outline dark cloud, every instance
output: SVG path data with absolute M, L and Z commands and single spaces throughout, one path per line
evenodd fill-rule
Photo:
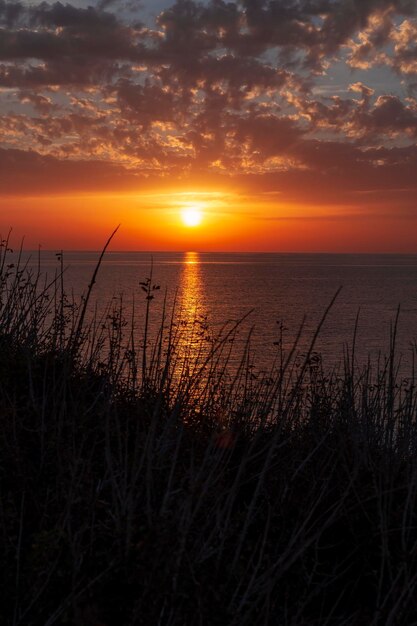
M 60 27 L 72 29 L 77 32 L 101 29 L 107 32 L 111 32 L 118 28 L 118 21 L 115 15 L 104 10 L 98 10 L 91 6 L 87 8 L 77 8 L 69 4 L 62 4 L 60 1 L 53 4 L 43 3 L 32 7 L 28 10 L 30 23 L 47 27 Z
M 4 29 L 0 31 L 0 59 L 5 60 L 33 59 L 56 60 L 61 57 L 81 57 L 107 60 L 112 59 L 139 61 L 145 57 L 143 45 L 135 44 L 128 29 L 121 28 L 101 29 L 97 30 L 93 28 L 87 30 L 79 29 L 73 33 L 71 28 L 57 32 L 49 30 L 40 30 L 40 31 L 25 29 L 13 31 Z
M 45 85 L 100 85 L 118 77 L 124 62 L 133 63 L 140 62 L 147 54 L 145 45 L 140 39 L 140 31 L 120 23 L 114 15 L 90 8 L 81 9 L 59 3 L 51 4 L 43 3 L 37 6 L 23 7 L 19 4 L 14 5 L 13 20 L 5 8 L 0 13 L 6 26 L 0 30 L 0 61 L 4 61 L 0 68 L 0 86 L 26 88 Z
M 52 3 L 42 2 L 38 4 L 30 4 L 18 2 L 11 2 L 0 0 L 0 25 L 10 28 L 19 27 L 32 27 L 36 26 L 53 27 L 63 27 L 80 29 L 103 28 L 112 28 L 116 26 L 118 21 L 115 15 L 104 10 L 98 9 L 91 7 L 85 8 L 75 7 L 69 3 L 65 4 L 58 2 Z
M 289 150 L 298 141 L 302 134 L 301 130 L 291 119 L 270 115 L 263 116 L 254 114 L 238 119 L 235 123 L 235 139 L 241 145 L 245 145 L 249 153 L 254 156 L 257 160 L 265 160 L 270 157 L 288 154 Z
M 417 106 L 412 107 L 405 104 L 399 97 L 391 95 L 378 96 L 374 106 L 364 113 L 358 115 L 355 120 L 357 124 L 359 132 L 381 135 L 385 133 L 396 134 L 404 132 L 417 136 Z
M 139 122 L 143 127 L 147 127 L 153 122 L 161 121 L 166 122 L 175 120 L 175 101 L 173 93 L 165 91 L 160 87 L 156 85 L 141 85 L 135 84 L 127 80 L 121 80 L 117 86 L 117 96 L 119 104 L 129 120 Z
M 392 95 L 384 95 L 376 96 L 374 90 L 360 82 L 350 85 L 349 91 L 360 94 L 360 99 L 334 96 L 320 100 L 309 98 L 303 95 L 294 101 L 301 116 L 309 121 L 311 130 L 329 130 L 352 139 L 364 141 L 383 141 L 389 138 L 400 137 L 404 138 L 417 136 L 417 102 L 411 99 L 404 101 L 400 97 Z
M 11 28 L 17 24 L 18 24 L 21 19 L 24 19 L 24 16 L 27 15 L 27 11 L 26 7 L 22 4 L 18 2 L 9 2 L 6 0 L 0 0 L 0 26 Z
M 175 56 L 186 54 L 193 49 L 193 54 L 197 56 L 202 53 L 215 48 L 220 44 L 226 44 L 238 34 L 242 16 L 236 3 L 219 0 L 213 0 L 207 5 L 189 0 L 177 0 L 173 6 L 165 11 L 159 16 L 158 23 L 163 30 L 163 35 L 160 46 L 161 51 Z
M 30 192 L 31 193 L 56 193 L 62 191 L 89 191 L 97 189 L 96 184 L 102 190 L 138 188 L 141 182 L 145 180 L 145 176 L 137 173 L 129 173 L 125 168 L 108 163 L 95 160 L 65 160 L 31 151 L 25 151 L 13 149 L 0 149 L 0 159 L 2 166 L 0 170 L 0 189 L 2 193 L 11 194 Z
M 105 84 L 119 73 L 120 67 L 116 64 L 105 62 L 95 62 L 91 59 L 86 63 L 83 58 L 64 58 L 58 62 L 54 60 L 44 64 L 23 64 L 19 66 L 12 64 L 0 64 L 0 86 L 11 88 L 15 87 L 24 89 L 54 86 L 83 86 L 87 87 L 91 85 Z
M 57 105 L 54 104 L 51 98 L 41 94 L 35 92 L 23 90 L 19 92 L 18 96 L 21 103 L 30 103 L 34 108 L 38 112 L 42 114 L 47 115 L 51 114 L 53 111 L 58 109 Z
M 416 216 L 417 174 L 417 150 L 415 146 L 391 149 L 379 148 L 365 152 L 357 147 L 340 142 L 304 142 L 299 144 L 294 156 L 304 163 L 304 168 L 256 174 L 237 175 L 238 187 L 254 194 L 279 192 L 279 199 L 307 206 L 312 205 L 322 206 L 331 205 L 367 206 L 371 203 L 381 206 L 388 206 L 391 214 L 395 205 L 407 206 Z

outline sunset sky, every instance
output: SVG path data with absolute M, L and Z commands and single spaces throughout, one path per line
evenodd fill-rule
M 122 223 L 113 249 L 148 250 L 207 250 L 417 252 L 417 1 L 413 0 L 243 0 L 233 2 L 180 0 L 114 1 L 60 3 L 0 1 L 0 231 L 4 237 L 9 228 L 30 247 L 98 249 L 116 225 Z

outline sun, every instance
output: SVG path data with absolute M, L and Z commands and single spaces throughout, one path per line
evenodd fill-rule
M 202 212 L 199 208 L 193 206 L 185 208 L 181 211 L 181 217 L 184 224 L 189 227 L 194 227 L 198 226 L 201 222 L 203 217 Z

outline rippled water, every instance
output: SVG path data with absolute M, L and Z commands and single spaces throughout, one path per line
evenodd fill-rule
M 397 347 L 405 362 L 410 363 L 411 347 L 417 334 L 417 255 L 393 255 L 205 253 L 113 253 L 106 254 L 95 289 L 95 297 L 101 306 L 114 295 L 122 294 L 129 312 L 135 300 L 139 317 L 146 301 L 139 285 L 150 273 L 153 263 L 153 282 L 161 286 L 152 305 L 155 325 L 162 306 L 164 290 L 167 289 L 169 307 L 175 298 L 184 318 L 191 318 L 197 313 L 207 316 L 214 330 L 228 320 L 237 320 L 251 311 L 243 326 L 242 337 L 254 326 L 253 345 L 260 364 L 267 366 L 275 353 L 280 321 L 286 329 L 283 342 L 290 346 L 304 317 L 306 322 L 299 350 L 305 350 L 324 311 L 339 287 L 343 287 L 324 324 L 317 346 L 330 366 L 342 358 L 344 344 L 351 345 L 357 313 L 360 309 L 357 339 L 357 355 L 362 362 L 369 353 L 374 357 L 389 350 L 390 327 L 400 306 Z M 98 253 L 65 252 L 64 257 L 66 287 L 79 295 L 87 286 L 97 259 Z M 42 268 L 50 274 L 60 268 L 54 252 L 42 252 Z

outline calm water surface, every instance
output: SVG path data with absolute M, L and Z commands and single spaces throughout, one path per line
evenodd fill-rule
M 148 276 L 153 261 L 153 282 L 162 286 L 152 304 L 156 325 L 163 300 L 163 291 L 167 289 L 169 306 L 173 303 L 175 296 L 183 317 L 190 318 L 197 314 L 206 315 L 213 329 L 218 328 L 228 320 L 237 320 L 251 311 L 241 331 L 242 338 L 254 326 L 253 346 L 261 365 L 267 366 L 276 352 L 275 343 L 279 335 L 279 321 L 286 327 L 284 339 L 286 346 L 290 346 L 305 316 L 305 327 L 299 351 L 305 350 L 322 315 L 338 288 L 343 288 L 325 323 L 317 347 L 331 366 L 341 359 L 344 344 L 351 345 L 357 312 L 360 311 L 357 345 L 358 358 L 363 361 L 369 353 L 373 358 L 389 350 L 390 326 L 400 305 L 400 312 L 397 346 L 405 362 L 410 362 L 411 347 L 417 335 L 417 255 L 391 255 L 207 253 L 188 252 L 180 253 L 113 253 L 106 254 L 95 289 L 95 297 L 100 306 L 122 293 L 128 312 L 135 301 L 139 317 L 146 301 L 138 283 Z M 72 289 L 78 295 L 86 289 L 99 253 L 65 252 L 64 257 L 67 290 Z M 54 252 L 42 252 L 42 268 L 51 274 L 60 268 Z

